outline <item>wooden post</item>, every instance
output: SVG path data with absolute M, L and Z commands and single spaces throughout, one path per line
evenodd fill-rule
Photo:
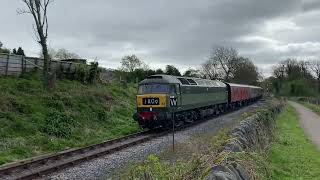
M 24 62 L 24 72 L 27 72 L 27 61 L 25 57 L 26 56 L 23 56 Z
M 69 63 L 68 70 L 71 75 L 71 63 Z
M 60 60 L 59 66 L 61 67 L 59 67 L 63 74 L 64 72 L 64 67 L 61 61 Z
M 7 55 L 7 59 L 6 66 L 5 75 L 8 75 L 9 62 L 9 58 L 10 58 L 9 54 Z
M 24 60 L 23 62 L 24 59 L 22 55 L 21 57 L 21 74 L 25 73 L 24 72 Z
M 51 65 L 52 67 L 51 59 L 49 59 L 48 67 L 48 71 L 51 72 L 52 68 Z
M 34 70 L 35 69 L 36 72 L 38 69 L 38 58 L 36 58 L 34 62 L 36 66 L 35 66 Z

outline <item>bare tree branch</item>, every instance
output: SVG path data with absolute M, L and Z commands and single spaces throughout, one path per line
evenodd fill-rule
M 215 74 L 219 74 L 221 76 L 219 77 L 225 80 L 225 81 L 229 81 L 233 75 L 233 71 L 235 70 L 235 67 L 237 59 L 238 53 L 234 48 L 222 47 L 217 47 L 212 50 L 208 63 L 210 64 L 210 60 L 212 65 L 213 64 L 212 68 L 214 68 L 216 72 Z
M 44 86 L 47 90 L 49 86 L 48 82 L 49 82 L 48 76 L 49 74 L 49 67 L 48 61 L 50 61 L 50 57 L 49 56 L 47 43 L 48 33 L 48 20 L 47 15 L 48 7 L 52 0 L 22 0 L 23 3 L 27 5 L 27 10 L 19 9 L 16 11 L 20 14 L 31 14 L 34 20 L 35 25 L 33 27 L 36 33 L 38 38 L 38 42 L 42 47 L 42 51 L 44 59 L 43 76 L 44 74 Z

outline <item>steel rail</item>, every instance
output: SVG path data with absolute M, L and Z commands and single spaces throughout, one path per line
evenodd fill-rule
M 137 144 L 145 142 L 155 137 L 157 137 L 163 133 L 158 133 L 150 131 L 145 131 L 143 132 L 137 133 L 129 135 L 119 138 L 110 140 L 100 143 L 88 146 L 82 148 L 72 149 L 52 154 L 45 155 L 36 157 L 21 161 L 8 164 L 0 167 L 0 179 L 31 179 L 39 177 L 43 175 L 57 171 L 57 170 L 72 166 L 81 162 L 96 158 L 100 156 L 112 153 Z

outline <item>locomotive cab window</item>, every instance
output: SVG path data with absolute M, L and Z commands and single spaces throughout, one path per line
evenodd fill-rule
M 167 84 L 143 84 L 145 85 L 140 85 L 138 90 L 138 94 L 166 94 L 170 92 L 170 86 Z

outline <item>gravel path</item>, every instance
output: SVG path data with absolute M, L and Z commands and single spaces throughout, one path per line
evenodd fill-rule
M 305 132 L 310 138 L 312 142 L 316 145 L 319 150 L 320 150 L 320 118 L 316 113 L 312 112 L 313 111 L 309 109 L 300 104 L 293 102 L 290 101 L 289 103 L 295 108 L 299 115 L 300 119 L 300 123 L 303 128 Z
M 164 149 L 171 145 L 172 141 L 172 135 L 167 135 L 151 140 L 151 141 L 128 148 L 113 154 L 107 155 L 91 161 L 83 163 L 74 167 L 66 169 L 54 174 L 49 175 L 51 176 L 42 177 L 41 179 L 107 179 L 113 177 L 114 173 L 119 171 L 119 169 L 123 168 L 130 164 L 130 163 L 137 162 L 144 160 L 149 154 L 158 154 Z M 242 113 L 256 108 L 262 105 L 264 102 L 259 102 L 255 104 L 241 109 L 235 112 L 231 113 L 215 118 L 209 120 L 205 122 L 178 132 L 175 135 L 175 141 L 179 143 L 185 142 L 185 141 L 194 136 L 204 134 L 213 133 L 217 132 L 220 128 L 228 126 L 233 124 L 240 117 Z

